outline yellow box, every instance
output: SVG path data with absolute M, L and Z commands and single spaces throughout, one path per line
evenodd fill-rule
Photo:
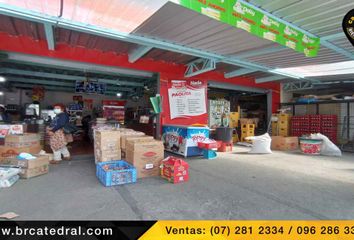
M 291 117 L 291 115 L 290 114 L 286 114 L 282 113 L 283 114 L 278 114 L 278 121 L 290 121 Z
M 289 129 L 281 128 L 279 130 L 279 136 L 288 137 L 289 135 Z
M 283 129 L 288 129 L 289 127 L 289 121 L 279 121 L 278 124 L 278 128 Z
M 240 118 L 240 113 L 238 112 L 230 112 L 230 124 L 229 124 L 231 128 L 239 127 L 238 126 L 238 122 Z
M 253 132 L 255 128 L 255 124 L 242 124 L 241 129 L 243 131 L 253 130 Z

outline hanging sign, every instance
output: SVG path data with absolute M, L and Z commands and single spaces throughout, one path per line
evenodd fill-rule
M 104 95 L 106 91 L 106 84 L 104 83 L 95 82 L 81 81 L 76 81 L 75 90 L 75 92 L 79 93 L 98 94 Z
M 207 113 L 206 106 L 206 85 L 204 81 L 196 80 L 172 80 L 171 85 L 168 90 L 169 101 L 170 111 L 170 115 L 171 119 L 177 118 L 179 117 L 188 118 L 192 116 L 198 116 Z
M 242 29 L 252 34 L 265 39 L 275 42 L 299 52 L 303 53 L 308 57 L 312 57 L 316 56 L 320 45 L 320 39 L 309 36 L 303 32 L 295 29 L 283 22 L 278 21 L 270 14 L 265 13 L 257 8 L 243 1 L 237 0 L 180 0 L 180 5 L 215 19 L 221 22 L 226 23 L 240 29 Z

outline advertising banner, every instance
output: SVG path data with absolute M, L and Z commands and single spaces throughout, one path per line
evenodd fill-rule
M 170 110 L 170 115 L 171 119 L 178 118 L 188 118 L 194 116 L 198 116 L 207 113 L 206 104 L 206 85 L 204 81 L 194 80 L 186 81 L 188 80 L 172 80 L 170 85 L 168 89 L 168 93 Z
M 308 57 L 312 57 L 316 56 L 320 45 L 320 39 L 309 36 L 302 31 L 293 28 L 283 21 L 276 20 L 274 16 L 265 12 L 260 9 L 253 6 L 246 2 L 239 0 L 180 0 L 180 5 L 215 19 L 221 22 L 226 23 L 240 29 L 242 29 L 254 35 L 277 43 L 292 49 L 298 52 L 304 53 Z

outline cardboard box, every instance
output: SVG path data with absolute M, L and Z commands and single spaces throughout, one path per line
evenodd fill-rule
M 20 135 L 7 135 L 5 138 L 5 146 L 10 147 L 19 148 L 26 147 L 30 147 L 37 146 L 39 143 L 40 145 L 40 136 L 39 134 L 27 133 L 26 134 Z
M 272 136 L 271 149 L 274 150 L 288 151 L 297 150 L 299 147 L 298 137 L 290 137 L 276 136 Z
M 140 136 L 134 135 L 136 136 L 128 136 L 124 137 L 124 144 L 122 146 L 122 150 L 126 151 L 127 147 L 127 142 L 129 141 L 143 139 L 147 141 L 153 140 L 155 139 L 151 136 L 144 135 Z
M 106 151 L 96 150 L 95 154 L 95 158 L 96 162 L 101 162 L 112 161 L 121 160 L 121 152 L 120 150 L 112 151 Z
M 11 165 L 16 165 L 22 168 L 20 174 L 19 174 L 21 178 L 29 178 L 41 175 L 48 173 L 49 169 L 49 156 L 47 155 L 35 155 L 37 158 L 34 160 L 19 160 L 16 158 L 8 159 L 11 163 Z
M 138 137 L 132 137 L 126 138 L 126 149 L 125 147 L 124 151 L 138 151 L 141 146 L 145 146 L 143 144 L 147 142 L 155 142 L 154 138 L 151 136 L 142 136 Z
M 45 155 L 33 155 L 37 157 L 35 160 L 17 160 L 17 164 L 16 165 L 22 168 L 31 169 L 33 169 L 42 166 L 46 164 L 49 164 L 49 156 Z
M 162 161 L 161 176 L 169 181 L 173 183 L 187 182 L 189 179 L 189 175 L 188 171 L 189 167 L 188 163 L 184 161 L 181 159 L 173 157 L 168 157 Z
M 49 164 L 47 164 L 31 169 L 22 169 L 20 174 L 19 174 L 21 178 L 26 179 L 38 176 L 43 175 L 49 172 Z
M 0 146 L 0 162 L 6 162 L 6 159 L 15 157 L 21 153 L 23 152 L 33 154 L 38 154 L 42 149 L 38 141 L 38 144 L 34 146 L 28 147 L 17 148 L 4 146 Z
M 95 143 L 96 147 L 100 148 L 101 150 L 105 150 L 120 149 L 120 143 L 121 133 L 120 131 L 112 130 L 99 130 L 95 132 Z
M 126 151 L 126 161 L 132 164 L 136 168 L 137 172 L 137 178 L 141 178 L 153 176 L 158 176 L 160 173 L 160 166 L 161 162 L 164 158 L 164 147 L 162 141 L 150 140 L 152 141 L 138 141 L 133 144 L 129 144 L 129 150 Z
M 146 134 L 142 132 L 133 132 L 129 131 L 127 132 L 122 132 L 121 135 L 121 148 L 123 149 L 127 148 L 125 147 L 126 143 L 126 139 L 130 137 L 134 137 L 143 136 Z

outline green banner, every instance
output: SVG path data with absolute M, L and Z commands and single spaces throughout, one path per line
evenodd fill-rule
M 254 35 L 280 44 L 293 49 L 296 51 L 304 53 L 307 57 L 312 57 L 316 56 L 320 45 L 320 39 L 307 36 L 306 34 L 291 27 L 284 23 L 277 20 L 270 14 L 265 14 L 254 7 L 251 6 L 238 0 L 180 0 L 180 5 L 210 17 L 217 20 L 231 25 L 237 28 L 242 29 Z

